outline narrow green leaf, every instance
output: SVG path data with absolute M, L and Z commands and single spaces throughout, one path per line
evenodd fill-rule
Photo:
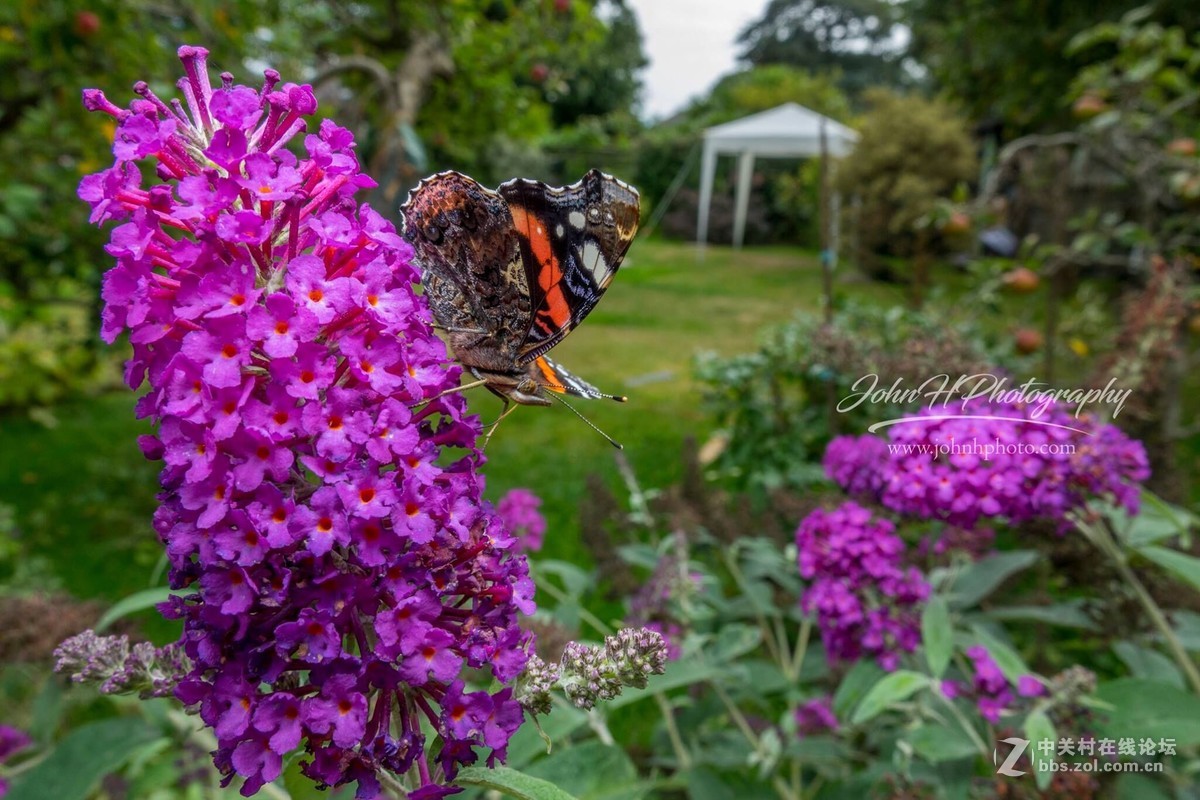
M 548 781 L 530 776 L 507 767 L 490 768 L 471 766 L 460 770 L 455 781 L 458 785 L 498 791 L 503 794 L 522 800 L 575 800 L 574 796 L 567 793 Z
M 174 592 L 166 587 L 156 587 L 139 591 L 124 598 L 116 603 L 107 610 L 96 623 L 95 630 L 101 632 L 108 628 L 112 623 L 124 617 L 153 607 L 159 603 L 164 602 L 173 594 L 183 594 L 183 592 Z
M 955 760 L 978 755 L 978 751 L 969 737 L 960 729 L 938 724 L 926 724 L 905 733 L 903 738 L 908 741 L 919 756 L 932 763 Z
M 978 561 L 960 575 L 951 588 L 949 600 L 951 606 L 962 609 L 970 608 L 989 595 L 1012 575 L 1029 567 L 1038 560 L 1038 555 L 1035 551 L 1020 550 L 998 553 Z
M 941 596 L 932 596 L 926 606 L 922 616 L 922 635 L 926 659 L 934 676 L 939 678 L 944 674 L 953 653 L 953 631 L 947 605 Z
M 991 608 L 985 612 L 986 617 L 999 621 L 1028 621 L 1045 623 L 1065 627 L 1071 627 L 1086 630 L 1096 630 L 1097 626 L 1090 616 L 1084 611 L 1082 602 L 1070 601 L 1042 606 L 1011 606 Z
M 615 699 L 604 704 L 604 708 L 610 711 L 645 699 L 656 692 L 664 692 L 705 681 L 720 679 L 723 670 L 708 663 L 694 662 L 674 662 L 668 665 L 665 674 L 651 677 L 646 689 L 626 689 Z
M 722 781 L 717 773 L 702 766 L 686 772 L 687 800 L 739 800 L 739 795 L 734 789 Z
M 547 753 L 547 745 L 542 733 L 550 739 L 551 747 L 560 746 L 573 733 L 587 724 L 588 718 L 587 713 L 570 706 L 556 706 L 549 715 L 538 717 L 538 722 L 541 727 L 540 733 L 537 725 L 530 723 L 523 725 L 511 739 L 508 748 L 508 766 L 520 768 L 534 759 Z
M 1121 679 L 1100 685 L 1095 694 L 1096 699 L 1111 706 L 1111 710 L 1100 716 L 1095 724 L 1098 735 L 1113 738 L 1129 737 L 1136 738 L 1173 738 L 1180 748 L 1200 743 L 1200 698 L 1159 681 L 1139 679 Z
M 1114 643 L 1113 650 L 1129 669 L 1133 677 L 1161 681 L 1180 689 L 1185 689 L 1184 680 L 1174 662 L 1163 654 L 1127 641 Z
M 838 719 L 847 719 L 852 709 L 856 707 L 871 687 L 875 685 L 884 674 L 883 670 L 872 660 L 861 659 L 853 666 L 840 683 L 833 699 L 833 709 Z
M 1027 751 L 1034 767 L 1035 779 L 1039 790 L 1045 790 L 1049 785 L 1054 775 L 1051 768 L 1056 751 L 1057 738 L 1055 729 L 1049 717 L 1042 710 L 1035 710 L 1027 716 L 1024 726 L 1025 737 L 1030 741 Z M 1040 743 L 1044 741 L 1048 741 L 1052 744 L 1048 751 L 1042 749 Z
M 1177 551 L 1155 546 L 1147 546 L 1137 551 L 1142 555 L 1167 570 L 1200 591 L 1200 559 Z
M 124 717 L 87 724 L 77 729 L 61 741 L 46 758 L 28 771 L 15 777 L 5 800 L 83 800 L 102 777 L 120 768 L 135 751 L 160 737 L 160 733 L 137 718 Z
M 1119 775 L 1116 784 L 1115 800 L 1171 800 L 1173 796 L 1168 794 L 1160 783 L 1147 776 L 1133 773 Z
M 713 660 L 719 663 L 727 663 L 758 647 L 762 641 L 762 633 L 760 627 L 737 623 L 731 623 L 722 626 L 711 649 Z
M 851 722 L 856 725 L 868 721 L 894 704 L 907 699 L 921 689 L 929 686 L 929 678 L 919 673 L 907 670 L 899 670 L 884 677 L 869 690 L 851 717 Z

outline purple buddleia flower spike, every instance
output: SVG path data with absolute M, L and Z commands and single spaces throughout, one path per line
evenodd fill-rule
M 147 387 L 136 408 L 157 430 L 138 441 L 146 456 L 164 462 L 154 527 L 167 551 L 173 597 L 159 608 L 184 626 L 179 642 L 162 650 L 86 633 L 60 647 L 61 668 L 112 691 L 171 692 L 214 730 L 214 764 L 248 796 L 279 775 L 285 757 L 298 750 L 300 771 L 324 787 L 356 782 L 359 799 L 377 795 L 383 771 L 418 776 L 406 789 L 415 797 L 449 794 L 458 766 L 475 761 L 477 747 L 499 760 L 524 715 L 509 686 L 525 668 L 531 642 L 517 618 L 535 611 L 527 565 L 483 494 L 478 418 L 468 415 L 461 394 L 430 399 L 459 384 L 460 371 L 433 330 L 409 247 L 384 217 L 353 199 L 356 191 L 376 184 L 360 170 L 352 134 L 328 120 L 309 124 L 317 103 L 311 87 L 285 83 L 270 69 L 260 89 L 238 84 L 226 73 L 214 89 L 204 48 L 185 46 L 179 52 L 186 75 L 177 83 L 185 102 L 157 97 L 140 83 L 129 109 L 119 109 L 96 90 L 84 91 L 84 105 L 117 119 L 113 167 L 83 180 L 78 195 L 91 205 L 93 223 L 115 223 L 106 251 L 116 262 L 103 278 L 103 337 L 109 342 L 126 333 L 133 349 L 125 376 L 130 388 Z M 144 187 L 135 160 L 154 161 L 160 180 Z M 482 674 L 500 688 L 470 692 L 463 683 Z M 307 131 L 295 153 L 284 145 Z

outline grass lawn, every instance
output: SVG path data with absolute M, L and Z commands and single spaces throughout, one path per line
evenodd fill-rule
M 737 251 L 714 246 L 699 263 L 691 245 L 639 240 L 607 295 L 585 324 L 553 352 L 570 369 L 605 390 L 630 395 L 629 404 L 581 401 L 578 406 L 598 425 L 622 443 L 644 486 L 665 486 L 678 476 L 681 444 L 688 435 L 703 440 L 712 429 L 691 374 L 691 358 L 702 349 L 732 354 L 752 349 L 762 326 L 787 319 L 798 309 L 815 309 L 819 303 L 820 273 L 814 255 L 791 247 Z M 39 560 L 75 595 L 112 601 L 149 585 L 161 553 L 150 527 L 158 466 L 142 460 L 135 437 L 149 429 L 132 418 L 132 396 L 120 392 L 57 409 L 58 426 L 48 429 L 23 418 L 0 418 L 0 501 L 16 507 L 18 529 L 35 570 Z M 585 559 L 578 543 L 578 505 L 588 473 L 597 472 L 617 486 L 613 449 L 565 408 L 521 408 L 506 419 L 488 448 L 489 496 L 495 499 L 508 488 L 525 485 L 543 497 L 550 527 L 545 555 L 577 561 Z M 488 422 L 500 411 L 500 401 L 477 389 L 469 402 Z M 899 291 L 863 284 L 854 286 L 855 293 L 879 293 L 881 300 L 899 300 Z M 0 562 L 0 579 L 15 566 Z
M 692 245 L 641 240 L 634 245 L 622 270 L 588 320 L 553 352 L 555 359 L 604 391 L 628 395 L 628 404 L 582 400 L 575 406 L 622 445 L 643 487 L 666 487 L 681 475 L 682 442 L 690 436 L 704 442 L 714 424 L 701 406 L 700 388 L 692 378 L 691 360 L 701 350 L 730 355 L 754 349 L 762 327 L 789 319 L 797 310 L 819 309 L 822 276 L 815 254 L 792 248 L 761 248 L 739 251 L 710 247 L 701 263 Z M 487 448 L 489 493 L 493 497 L 514 486 L 530 487 L 542 497 L 550 529 L 543 555 L 577 561 L 585 558 L 578 542 L 578 508 L 587 473 L 601 473 L 612 487 L 619 485 L 612 447 L 563 408 L 520 408 L 505 420 Z M 877 295 L 880 301 L 901 302 L 900 289 L 863 283 L 854 285 L 855 294 Z M 500 411 L 501 402 L 485 393 L 471 396 L 472 405 L 488 422 Z

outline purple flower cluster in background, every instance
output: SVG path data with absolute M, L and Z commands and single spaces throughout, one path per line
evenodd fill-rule
M 0 764 L 13 755 L 27 748 L 32 744 L 32 740 L 25 732 L 8 725 L 0 724 Z M 9 784 L 4 778 L 0 776 L 0 799 L 8 793 Z
M 150 384 L 136 411 L 159 427 L 141 443 L 146 456 L 164 460 L 155 526 L 171 558 L 170 585 L 193 590 L 162 607 L 185 625 L 180 646 L 192 665 L 175 692 L 212 727 L 219 744 L 213 759 L 228 781 L 240 774 L 246 796 L 280 775 L 284 755 L 303 746 L 302 771 L 321 785 L 358 781 L 358 798 L 374 797 L 388 772 L 403 776 L 414 800 L 456 792 L 444 784 L 483 747 L 499 758 L 524 717 L 508 686 L 526 665 L 529 637 L 517 625 L 518 612 L 533 613 L 533 587 L 514 541 L 482 500 L 477 418 L 467 416 L 461 395 L 436 396 L 460 379 L 415 289 L 411 250 L 385 218 L 352 198 L 356 190 L 375 185 L 360 170 L 351 133 L 326 120 L 289 151 L 317 106 L 311 87 L 282 83 L 270 69 L 260 90 L 236 84 L 228 73 L 212 88 L 204 49 L 184 46 L 179 52 L 187 76 L 177 84 L 187 104 L 163 102 L 142 82 L 128 110 L 116 107 L 96 89 L 84 92 L 85 106 L 116 117 L 115 165 L 82 181 L 78 194 L 92 206 L 92 223 L 118 222 L 106 251 L 118 262 L 103 278 L 103 334 L 108 342 L 127 331 L 134 351 L 125 374 L 130 388 Z M 487 669 L 503 686 L 495 691 L 467 691 L 466 669 Z M 154 158 L 159 181 L 144 187 L 135 160 Z M 427 731 L 441 738 L 440 750 L 425 742 Z
M 998 723 L 1003 713 L 1014 704 L 1013 687 L 987 649 L 981 645 L 974 645 L 965 651 L 972 662 L 972 683 L 969 689 L 952 680 L 942 681 L 942 692 L 952 699 L 968 693 L 973 697 L 981 715 L 993 724 Z M 1037 697 L 1046 693 L 1046 686 L 1033 675 L 1024 675 L 1019 677 L 1016 687 L 1016 694 L 1022 697 Z
M 517 540 L 516 549 L 521 552 L 536 552 L 542 549 L 547 524 L 539 509 L 543 502 L 532 491 L 522 488 L 515 488 L 506 493 L 496 504 L 496 513 L 504 523 L 509 535 Z
M 890 446 L 874 435 L 836 437 L 830 444 L 823 461 L 828 476 L 853 495 L 868 495 L 897 512 L 927 519 L 937 519 L 970 530 L 982 519 L 995 518 L 1015 523 L 1042 517 L 1066 525 L 1066 514 L 1081 507 L 1091 497 L 1107 497 L 1136 514 L 1139 502 L 1139 484 L 1149 477 L 1148 461 L 1141 443 L 1126 436 L 1116 426 L 1101 424 L 1088 414 L 1078 418 L 1052 404 L 1038 415 L 1038 407 L 1027 404 L 959 403 L 933 409 L 925 408 L 910 418 L 970 415 L 964 419 L 931 419 L 927 422 L 909 422 L 889 428 Z
M 831 511 L 816 509 L 803 519 L 796 533 L 800 576 L 811 582 L 800 598 L 805 613 L 815 613 L 828 658 L 851 661 L 867 656 L 874 657 L 883 669 L 895 670 L 902 652 L 912 652 L 920 642 L 920 605 L 929 595 L 930 587 L 916 568 L 904 566 L 905 546 L 890 521 L 874 518 L 870 512 L 851 501 Z
M 832 707 L 832 699 L 827 696 L 807 701 L 798 706 L 794 713 L 797 729 L 797 733 L 800 738 L 817 735 L 826 732 L 832 732 L 838 729 L 839 723 Z

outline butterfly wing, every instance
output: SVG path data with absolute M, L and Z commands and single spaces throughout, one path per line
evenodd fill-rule
M 530 304 L 529 323 L 516 347 L 520 363 L 530 363 L 551 349 L 588 315 L 608 287 L 635 235 L 639 220 L 639 196 L 634 188 L 597 170 L 591 170 L 578 182 L 562 188 L 552 188 L 541 182 L 519 179 L 500 185 L 498 193 L 506 201 L 524 264 Z
M 611 399 L 624 402 L 626 398 L 607 394 L 571 373 L 556 362 L 545 356 L 538 356 L 528 366 L 528 374 L 543 388 L 552 392 L 590 399 Z
M 448 331 L 456 354 L 465 365 L 489 368 L 512 367 L 517 345 L 531 324 L 530 294 L 517 235 L 503 197 L 458 172 L 443 172 L 422 181 L 410 194 L 403 208 L 405 238 L 413 245 L 430 306 L 438 323 Z

